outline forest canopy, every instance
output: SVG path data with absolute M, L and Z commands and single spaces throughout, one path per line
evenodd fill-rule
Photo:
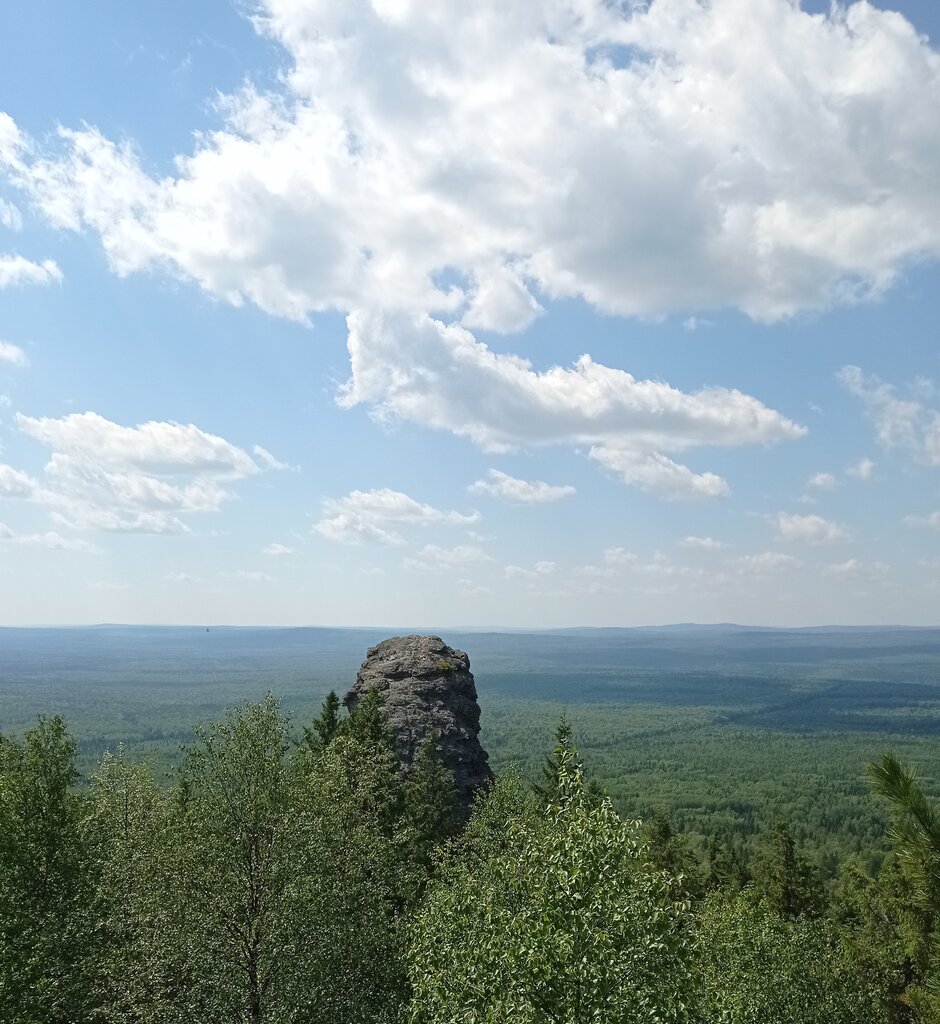
M 507 767 L 465 820 L 431 736 L 407 777 L 401 776 L 376 693 L 344 717 L 332 696 L 305 730 L 295 729 L 275 698 L 240 705 L 198 732 L 169 785 L 119 750 L 105 755 L 87 781 L 78 779 L 75 743 L 61 718 L 41 719 L 20 738 L 0 741 L 0 1018 L 13 1024 L 96 1022 L 371 1022 L 533 1024 L 544 1022 L 728 1022 L 732 1024 L 887 1024 L 940 1019 L 934 980 L 940 827 L 911 770 L 890 757 L 871 769 L 874 789 L 895 808 L 895 852 L 874 877 L 849 860 L 831 883 L 821 878 L 785 821 L 763 837 L 752 857 L 716 836 L 701 850 L 661 815 L 644 822 L 621 818 L 580 760 L 568 722 L 561 722 L 538 787 Z

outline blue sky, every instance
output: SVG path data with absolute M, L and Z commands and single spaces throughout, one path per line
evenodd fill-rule
M 281 0 L 98 4 L 94 21 L 79 5 L 44 0 L 0 14 L 0 624 L 104 622 L 547 627 L 729 621 L 769 624 L 936 622 L 940 580 L 940 354 L 937 337 L 940 182 L 940 10 L 930 2 L 830 5 L 779 0 L 656 0 L 637 8 L 591 0 L 456 2 Z

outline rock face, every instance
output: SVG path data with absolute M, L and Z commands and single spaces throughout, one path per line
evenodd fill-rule
M 344 703 L 351 713 L 364 694 L 373 687 L 383 693 L 385 714 L 405 771 L 410 767 L 426 737 L 433 731 L 439 735 L 442 760 L 453 772 L 459 798 L 464 807 L 468 807 L 476 792 L 493 780 L 487 754 L 479 743 L 480 715 L 475 684 L 467 655 L 446 645 L 439 637 L 412 635 L 390 638 L 369 649 L 353 687 L 344 697 Z

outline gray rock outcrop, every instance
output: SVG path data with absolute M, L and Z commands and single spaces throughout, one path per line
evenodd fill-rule
M 374 688 L 382 692 L 384 712 L 405 772 L 409 769 L 426 737 L 434 731 L 439 737 L 442 760 L 453 773 L 459 799 L 464 807 L 468 807 L 476 793 L 493 779 L 486 754 L 479 742 L 480 714 L 475 683 L 467 654 L 446 645 L 439 637 L 411 635 L 390 638 L 369 649 L 354 685 L 345 696 L 344 703 L 351 713 L 364 694 Z

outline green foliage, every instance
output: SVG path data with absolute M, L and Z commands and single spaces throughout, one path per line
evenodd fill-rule
M 814 916 L 821 912 L 823 904 L 823 892 L 815 871 L 798 848 L 789 822 L 778 822 L 760 850 L 755 862 L 753 877 L 755 886 L 777 914 L 785 918 L 794 918 L 804 915 Z
M 698 896 L 702 888 L 702 866 L 691 849 L 687 838 L 678 832 L 669 816 L 660 811 L 641 827 L 646 858 L 653 867 L 667 873 L 677 879 L 683 891 L 690 896 Z
M 692 1021 L 694 996 L 687 905 L 676 898 L 671 878 L 647 865 L 637 825 L 621 821 L 607 801 L 594 806 L 586 797 L 581 776 L 565 754 L 559 762 L 559 798 L 550 805 L 505 823 L 502 841 L 493 832 L 491 818 L 483 829 L 471 825 L 471 857 L 463 860 L 458 851 L 429 895 L 413 930 L 408 969 L 415 992 L 409 1017 L 413 1024 L 443 1024 L 459 1020 L 468 1024 L 535 1024 L 546 1020 L 615 1024 Z M 503 802 L 507 796 L 497 788 L 492 799 Z M 479 813 L 489 818 L 485 803 Z
M 0 739 L 0 1019 L 11 1024 L 71 1024 L 77 1012 L 87 1014 L 91 1005 L 86 961 L 92 942 L 92 923 L 84 910 L 91 870 L 79 826 L 84 801 L 71 790 L 76 777 L 75 743 L 58 716 L 49 719 L 41 718 L 19 743 Z
M 368 1024 L 397 1021 L 407 993 L 401 954 L 404 916 L 410 912 L 425 869 L 413 862 L 413 832 L 402 820 L 403 801 L 394 758 L 368 704 L 362 717 L 316 751 L 290 743 L 288 721 L 270 696 L 263 703 L 242 705 L 202 731 L 187 752 L 175 792 L 161 792 L 146 769 L 106 755 L 94 777 L 85 831 L 101 869 L 94 904 L 101 925 L 94 967 L 102 1020 L 140 1024 L 195 1024 L 206 1020 L 269 1024 L 326 1020 L 339 1024 Z
M 566 762 L 582 769 L 574 744 L 572 728 L 566 713 L 562 712 L 555 734 L 555 744 L 551 754 L 546 760 L 541 769 L 541 782 L 533 784 L 533 789 L 545 805 L 549 805 L 557 802 L 561 793 L 561 779 L 562 767 Z
M 934 1024 L 940 1020 L 940 868 L 940 818 L 918 783 L 915 770 L 902 764 L 894 755 L 886 754 L 879 763 L 868 764 L 867 773 L 872 789 L 890 802 L 894 815 L 891 837 L 896 851 L 901 876 L 910 887 L 907 913 L 901 919 L 900 934 L 906 938 L 909 952 L 909 983 L 903 998 L 916 1010 L 917 1020 Z
M 305 859 L 300 869 L 307 900 L 304 947 L 293 952 L 298 981 L 291 1004 L 298 1021 L 330 1021 L 339 1024 L 381 1024 L 397 1020 L 408 993 L 402 958 L 404 923 L 412 911 L 425 871 L 409 859 L 411 835 L 401 826 L 402 798 L 395 772 L 397 763 L 385 744 L 374 747 L 351 734 L 337 736 L 310 769 L 308 784 L 314 812 L 308 814 L 305 835 Z
M 123 734 L 136 742 L 132 752 L 105 755 L 87 785 L 76 775 L 76 745 L 60 720 L 50 719 L 0 744 L 0 1019 L 6 1024 L 191 1024 L 223 1022 L 423 1024 L 686 1020 L 714 1024 L 933 1024 L 940 1021 L 939 977 L 940 825 L 932 800 L 940 768 L 934 655 L 882 653 L 854 665 L 809 644 L 777 666 L 758 648 L 746 669 L 730 659 L 702 672 L 702 650 L 689 651 L 686 667 L 644 661 L 644 642 L 595 639 L 568 647 L 566 638 L 483 638 L 501 672 L 478 671 L 487 744 L 497 766 L 519 756 L 523 770 L 506 768 L 465 826 L 454 813 L 453 784 L 431 736 L 404 780 L 384 722 L 381 693 L 371 691 L 347 719 L 329 688 L 349 674 L 338 669 L 302 678 L 301 645 L 284 657 L 295 691 L 288 700 L 310 724 L 301 744 L 276 700 L 242 705 L 199 733 L 187 748 L 172 786 L 139 758 L 150 749 L 166 764 L 176 739 L 189 737 L 193 692 L 211 709 L 258 688 L 264 676 L 239 630 L 185 641 L 213 646 L 197 689 L 176 679 L 180 661 L 159 668 L 121 656 L 98 658 L 79 680 L 51 656 L 49 683 L 19 673 L 0 703 L 9 727 L 22 729 L 23 693 L 76 711 L 84 746 L 78 764 Z M 564 718 L 548 762 L 543 747 L 564 706 L 575 707 L 582 754 L 614 800 L 591 797 Z M 887 816 L 859 779 L 860 763 L 890 745 L 899 754 L 872 767 L 873 785 L 895 811 L 894 853 L 883 862 Z M 335 651 L 349 641 L 356 661 L 366 641 L 337 634 Z M 916 758 L 922 762 L 923 782 L 903 765 Z M 647 819 L 643 826 L 622 821 L 613 810 Z
M 439 735 L 431 733 L 420 748 L 402 790 L 404 822 L 413 831 L 414 859 L 429 869 L 436 848 L 457 833 L 462 822 L 452 773 L 444 764 L 441 757 Z
M 702 869 L 704 887 L 709 890 L 727 888 L 733 890 L 739 890 L 750 881 L 749 859 L 743 842 L 737 838 L 712 834 L 704 845 Z
M 167 880 L 175 912 L 166 923 L 165 933 L 176 976 L 185 980 L 185 1002 L 206 1012 L 208 1019 L 244 1019 L 253 1023 L 271 1019 L 272 1008 L 283 1005 L 284 991 L 290 987 L 279 950 L 297 942 L 296 925 L 301 908 L 295 884 L 304 849 L 296 764 L 287 758 L 289 746 L 286 724 L 273 697 L 261 704 L 241 706 L 200 733 L 198 742 L 187 750 L 182 772 L 186 796 L 169 837 L 172 853 Z
M 340 713 L 340 702 L 335 690 L 331 690 L 324 700 L 320 713 L 313 721 L 310 727 L 304 727 L 304 740 L 313 751 L 319 749 L 327 745 L 338 732 L 341 724 Z
M 862 856 L 866 871 L 874 874 L 890 847 L 885 834 L 889 816 L 869 795 L 860 773 L 865 763 L 892 749 L 904 763 L 919 763 L 925 793 L 940 796 L 940 632 L 923 630 L 813 631 L 675 630 L 611 630 L 550 634 L 454 634 L 450 639 L 471 652 L 483 713 L 483 742 L 497 771 L 513 760 L 531 780 L 539 780 L 547 742 L 564 707 L 577 722 L 578 745 L 591 774 L 624 817 L 646 819 L 661 811 L 700 848 L 713 835 L 750 857 L 762 833 L 782 818 L 797 824 L 809 858 L 830 881 L 847 855 Z M 178 765 L 180 744 L 192 743 L 194 720 L 221 717 L 226 707 L 276 688 L 296 721 L 310 724 L 331 688 L 339 692 L 355 674 L 364 650 L 384 637 L 375 630 L 275 630 L 106 627 L 92 630 L 2 630 L 3 680 L 0 684 L 0 717 L 4 730 L 20 736 L 39 713 L 53 709 L 65 714 L 79 747 L 78 768 L 89 774 L 103 751 L 124 742 L 131 760 L 148 760 L 159 774 Z
M 712 1024 L 883 1024 L 888 1021 L 891 995 L 883 979 L 860 972 L 833 927 L 823 919 L 786 919 L 753 891 L 745 891 L 731 898 L 725 893 L 714 893 L 705 900 L 698 922 L 705 995 L 704 1018 Z
M 86 894 L 97 922 L 93 952 L 93 970 L 100 1021 L 160 1021 L 168 996 L 180 983 L 166 954 L 167 922 L 174 910 L 167 882 L 174 850 L 170 828 L 174 805 L 165 791 L 158 787 L 148 767 L 127 762 L 121 749 L 115 755 L 105 754 L 91 780 L 90 797 L 82 827 L 85 844 L 96 866 L 94 889 Z
M 889 1019 L 896 1024 L 906 1024 L 912 1019 L 909 991 L 929 961 L 931 919 L 918 908 L 911 882 L 894 856 L 886 861 L 876 878 L 872 878 L 856 864 L 848 863 L 844 867 L 833 896 L 830 913 L 850 957 L 864 976 L 881 979 L 889 995 Z

